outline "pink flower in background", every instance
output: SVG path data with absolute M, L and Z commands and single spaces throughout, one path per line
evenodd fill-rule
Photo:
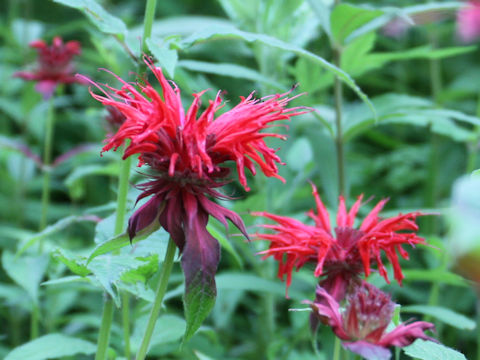
M 471 0 L 464 8 L 460 9 L 457 15 L 457 26 L 458 34 L 461 40 L 465 42 L 470 42 L 474 41 L 480 37 L 480 0 Z
M 81 53 L 81 47 L 79 42 L 73 41 L 63 42 L 62 38 L 57 36 L 53 40 L 52 45 L 48 46 L 43 40 L 37 40 L 30 43 L 30 47 L 37 49 L 38 55 L 38 67 L 33 71 L 25 71 L 17 72 L 13 75 L 26 80 L 37 81 L 35 89 L 43 95 L 45 99 L 50 98 L 59 83 L 68 84 L 80 81 L 73 74 L 74 68 L 72 61 L 73 57 Z
M 386 330 L 392 319 L 395 307 L 395 303 L 391 301 L 390 296 L 369 283 L 363 282 L 357 286 L 347 295 L 345 309 L 341 308 L 338 302 L 324 288 L 317 287 L 317 300 L 313 302 L 305 301 L 313 307 L 314 315 L 319 317 L 322 322 L 328 324 L 337 337 L 341 339 L 344 347 L 366 359 L 389 360 L 391 356 L 389 346 L 404 347 L 409 345 L 417 339 L 437 341 L 423 333 L 427 330 L 434 330 L 434 325 L 428 322 L 421 321 L 413 322 L 408 321 L 397 326 L 387 334 Z

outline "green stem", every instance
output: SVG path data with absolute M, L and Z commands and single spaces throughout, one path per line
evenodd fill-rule
M 115 225 L 114 231 L 115 235 L 122 233 L 125 221 L 129 179 L 131 159 L 129 158 L 121 162 L 121 167 L 119 175 L 119 189 L 117 195 L 117 207 Z M 104 307 L 102 313 L 102 322 L 98 339 L 95 360 L 104 360 L 106 357 L 106 353 L 109 342 L 110 330 L 113 318 L 113 300 L 105 293 L 105 298 Z M 123 294 L 122 299 L 123 304 L 122 315 L 125 349 L 125 357 L 129 360 L 130 352 L 130 339 L 129 316 L 129 302 L 128 295 Z
M 170 239 L 168 245 L 167 250 L 162 267 L 157 288 L 156 291 L 155 298 L 149 317 L 146 329 L 139 349 L 137 355 L 136 360 L 144 360 L 146 356 L 150 342 L 161 307 L 166 290 L 173 263 L 176 247 L 172 239 Z
M 142 43 L 142 51 L 145 53 L 147 50 L 146 40 L 151 36 L 152 28 L 155 15 L 155 11 L 157 0 L 147 0 L 146 6 L 145 8 L 144 23 L 144 27 Z
M 33 304 L 32 313 L 31 315 L 30 332 L 31 339 L 36 339 L 39 335 L 39 308 L 38 304 Z
M 475 130 L 476 135 L 475 139 L 469 144 L 467 144 L 468 154 L 466 173 L 469 174 L 473 171 L 475 170 L 475 166 L 477 157 L 480 133 L 480 127 L 476 125 Z M 477 117 L 480 117 L 480 91 L 478 97 L 477 102 L 477 106 L 476 113 Z
M 113 318 L 113 301 L 109 295 L 105 294 L 105 298 L 103 310 L 102 315 L 101 327 L 100 328 L 97 346 L 97 351 L 95 356 L 95 360 L 102 360 L 106 359 L 106 355 L 108 347 L 110 334 L 110 330 Z
M 340 360 L 341 358 L 341 343 L 340 338 L 339 338 L 335 336 L 334 349 L 332 360 Z
M 48 210 L 50 199 L 50 180 L 51 170 L 49 166 L 51 162 L 53 142 L 54 130 L 55 117 L 53 95 L 49 101 L 48 106 L 47 119 L 46 124 L 44 145 L 43 156 L 43 174 L 42 201 L 41 215 L 39 227 L 40 231 L 44 229 L 47 224 L 47 220 Z M 40 253 L 42 250 L 44 241 L 40 240 Z
M 342 125 L 342 116 L 343 94 L 343 85 L 339 77 L 335 77 L 334 84 L 334 101 L 335 105 L 336 137 L 335 141 L 336 143 L 337 163 L 338 175 L 338 190 L 340 195 L 345 195 L 345 174 L 343 134 Z M 337 67 L 340 67 L 341 63 L 341 51 L 338 49 L 334 49 L 334 62 Z
M 129 179 L 131 163 L 131 158 L 129 157 L 121 162 L 121 167 L 119 177 L 119 187 L 117 201 L 117 215 L 115 223 L 115 235 L 122 234 L 125 220 L 127 200 Z M 124 292 L 122 294 L 122 321 L 124 344 L 124 352 L 126 359 L 130 359 L 131 355 L 130 342 L 130 297 L 128 293 Z M 128 145 L 128 141 L 125 147 L 125 149 Z

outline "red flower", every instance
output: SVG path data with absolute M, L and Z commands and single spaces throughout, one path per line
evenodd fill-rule
M 331 326 L 333 331 L 343 341 L 343 346 L 367 359 L 389 360 L 391 355 L 388 346 L 404 347 L 409 345 L 419 338 L 426 340 L 437 341 L 424 334 L 425 330 L 434 330 L 434 325 L 424 321 L 402 323 L 389 333 L 385 332 L 392 319 L 395 306 L 390 297 L 374 286 L 363 281 L 362 284 L 354 287 L 353 291 L 347 295 L 347 302 L 345 310 L 341 311 L 339 303 L 324 288 L 317 287 L 317 301 L 313 302 L 305 301 L 311 305 L 315 315 L 319 316 L 321 320 Z
M 336 225 L 333 236 L 331 229 L 329 215 L 318 194 L 316 187 L 312 183 L 313 193 L 317 206 L 317 214 L 312 209 L 307 213 L 315 221 L 315 226 L 307 225 L 295 219 L 262 212 L 252 214 L 270 219 L 278 223 L 273 225 L 262 225 L 262 227 L 273 230 L 274 234 L 257 234 L 258 238 L 271 241 L 269 249 L 261 252 L 265 257 L 273 256 L 279 263 L 278 277 L 282 279 L 286 276 L 287 290 L 291 283 L 291 275 L 294 268 L 299 269 L 307 263 L 315 263 L 316 267 L 314 272 L 315 276 L 327 275 L 320 285 L 325 288 L 339 301 L 343 298 L 348 287 L 351 279 L 357 279 L 363 268 L 366 277 L 370 274 L 372 261 L 376 263 L 379 273 L 389 282 L 387 272 L 381 258 L 382 250 L 393 265 L 395 279 L 401 284 L 403 277 L 397 254 L 408 260 L 408 254 L 402 247 L 403 243 L 413 246 L 419 243 L 424 243 L 424 239 L 414 233 L 419 229 L 414 220 L 422 213 L 414 212 L 381 220 L 378 216 L 388 199 L 381 200 L 366 217 L 358 229 L 354 228 L 354 221 L 361 204 L 363 196 L 359 196 L 352 208 L 347 213 L 344 198 L 340 195 Z
M 235 213 L 213 202 L 210 198 L 228 198 L 217 190 L 228 181 L 229 170 L 224 162 L 235 161 L 241 184 L 248 190 L 244 167 L 248 168 L 254 175 L 256 162 L 265 175 L 280 178 L 276 164 L 282 161 L 264 141 L 265 137 L 284 137 L 278 134 L 260 132 L 271 123 L 304 113 L 300 108 L 285 108 L 290 100 L 288 93 L 269 96 L 261 99 L 254 99 L 252 94 L 246 98 L 242 98 L 239 104 L 215 118 L 215 114 L 222 106 L 219 94 L 199 116 L 200 98 L 204 91 L 194 95 L 193 103 L 186 112 L 182 106 L 179 88 L 172 82 L 167 82 L 160 69 L 145 61 L 163 88 L 160 95 L 149 83 L 133 85 L 117 78 L 123 85 L 119 90 L 105 84 L 106 90 L 94 83 L 106 96 L 91 93 L 93 97 L 105 105 L 118 109 L 126 118 L 116 134 L 108 139 L 103 150 L 117 149 L 129 139 L 130 143 L 124 152 L 124 158 L 139 154 L 139 165 L 148 164 L 152 171 L 152 180 L 139 186 L 143 191 L 138 200 L 151 196 L 149 200 L 135 212 L 129 221 L 128 230 L 131 238 L 141 231 L 159 222 L 170 234 L 178 247 L 183 252 L 182 263 L 186 279 L 186 292 L 200 282 L 211 290 L 215 289 L 214 275 L 219 261 L 219 243 L 207 231 L 208 216 L 212 215 L 227 226 L 227 219 L 233 222 L 244 235 L 248 236 L 241 218 Z
M 33 41 L 30 46 L 37 49 L 38 55 L 38 68 L 32 72 L 18 72 L 13 75 L 24 79 L 37 81 L 36 90 L 43 94 L 44 98 L 49 98 L 53 93 L 59 83 L 69 84 L 68 83 L 78 82 L 73 73 L 74 68 L 72 62 L 73 56 L 81 54 L 81 48 L 79 42 L 75 41 L 70 41 L 64 44 L 61 37 L 55 37 L 50 47 L 42 40 Z
M 471 0 L 464 8 L 460 9 L 457 15 L 457 21 L 458 33 L 461 39 L 466 42 L 471 42 L 475 40 L 480 37 L 480 0 Z

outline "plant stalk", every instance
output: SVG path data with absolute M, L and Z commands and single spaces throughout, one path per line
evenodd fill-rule
M 98 340 L 97 347 L 97 351 L 95 356 L 95 360 L 102 360 L 106 359 L 106 355 L 108 347 L 110 334 L 110 330 L 113 318 L 113 300 L 109 295 L 105 294 L 105 299 L 103 308 L 101 325 Z
M 332 360 L 341 360 L 341 343 L 340 338 L 339 338 L 335 336 L 334 347 L 333 357 Z
M 147 46 L 146 41 L 151 35 L 153 23 L 155 15 L 155 12 L 157 0 L 147 0 L 146 7 L 145 6 L 144 24 L 144 28 L 142 42 L 142 52 L 146 53 L 147 49 Z
M 336 133 L 336 137 L 335 141 L 336 145 L 337 162 L 338 178 L 338 190 L 340 195 L 345 195 L 345 171 L 344 148 L 343 140 L 342 119 L 343 93 L 343 85 L 340 79 L 336 76 L 334 80 L 334 95 L 335 111 Z M 336 66 L 340 68 L 341 62 L 341 51 L 338 49 L 334 49 L 334 62 Z
M 469 174 L 475 170 L 476 161 L 477 157 L 478 149 L 480 138 L 480 127 L 476 125 L 475 130 L 477 137 L 469 144 L 467 144 L 468 154 L 467 162 L 466 173 Z M 480 118 L 480 91 L 479 93 L 477 103 L 476 116 Z
M 176 246 L 171 238 L 168 243 L 167 251 L 165 256 L 160 275 L 155 295 L 155 299 L 150 313 L 147 325 L 139 350 L 138 349 L 136 360 L 144 360 L 146 356 L 158 316 L 160 312 L 163 299 L 165 294 L 173 264 Z
M 129 158 L 121 162 L 121 167 L 119 177 L 119 189 L 117 195 L 117 207 L 114 234 L 115 235 L 122 233 L 125 220 L 126 212 L 128 189 L 128 185 L 130 170 L 131 159 Z M 94 360 L 104 360 L 106 357 L 106 353 L 108 346 L 111 326 L 113 318 L 113 300 L 105 293 L 105 298 L 104 307 L 102 311 L 102 321 L 97 344 L 97 352 Z M 129 302 L 128 295 L 123 294 L 122 299 L 123 308 L 122 311 L 122 318 L 124 334 L 125 356 L 129 360 L 130 354 Z
M 51 163 L 54 133 L 55 113 L 53 95 L 49 100 L 48 104 L 47 119 L 46 124 L 43 157 L 43 176 L 42 197 L 41 201 L 42 205 L 41 210 L 41 214 L 39 226 L 39 230 L 41 231 L 47 226 L 47 218 L 50 199 L 50 181 L 51 169 L 48 167 Z M 41 254 L 43 247 L 43 242 L 41 239 L 39 249 Z

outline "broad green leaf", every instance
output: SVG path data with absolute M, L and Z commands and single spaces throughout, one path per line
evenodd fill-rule
M 69 356 L 82 355 L 93 355 L 96 351 L 96 345 L 88 341 L 61 334 L 49 334 L 31 341 L 16 348 L 8 354 L 5 360 L 39 360 L 56 359 Z
M 85 221 L 94 222 L 98 220 L 97 216 L 87 215 L 83 215 L 79 216 L 73 215 L 75 216 L 69 216 L 60 220 L 53 224 L 47 227 L 42 231 L 30 237 L 25 239 L 25 244 L 17 251 L 17 256 L 22 254 L 29 248 L 39 241 L 63 230 L 72 224 Z
M 198 359 L 199 360 L 215 360 L 215 359 L 202 353 L 199 351 L 194 351 L 195 355 Z
M 197 72 L 202 72 L 212 74 L 229 77 L 245 79 L 266 84 L 281 91 L 287 91 L 286 87 L 264 76 L 260 73 L 247 67 L 229 63 L 214 63 L 192 60 L 181 60 L 177 65 L 186 69 Z
M 126 34 L 127 28 L 123 21 L 107 12 L 103 7 L 94 0 L 53 0 L 54 2 L 77 9 L 83 12 L 89 19 L 101 31 L 108 34 L 114 34 L 121 35 Z
M 455 312 L 447 308 L 442 307 L 438 306 L 422 305 L 411 305 L 409 306 L 402 306 L 401 311 L 408 313 L 417 313 L 431 316 L 449 325 L 462 330 L 474 330 L 476 326 L 476 322 L 463 315 Z
M 2 255 L 2 265 L 7 274 L 19 285 L 24 289 L 25 289 L 34 303 L 38 303 L 38 288 L 47 268 L 49 260 L 48 256 L 44 255 L 24 255 L 20 257 L 15 256 L 14 254 L 8 251 L 4 251 Z
M 292 52 L 301 57 L 311 60 L 311 62 L 331 72 L 337 76 L 348 86 L 367 104 L 375 117 L 375 110 L 369 99 L 356 84 L 354 80 L 345 72 L 321 57 L 310 52 L 304 49 L 264 34 L 251 33 L 228 27 L 229 28 L 221 28 L 207 29 L 193 34 L 182 41 L 180 45 L 184 50 L 198 43 L 220 39 L 236 39 L 248 42 L 256 42 L 282 50 Z
M 346 43 L 345 39 L 354 31 L 363 25 L 384 14 L 382 10 L 363 8 L 344 3 L 336 6 L 333 10 L 330 17 L 331 31 L 333 39 L 338 45 L 342 45 Z
M 148 348 L 152 348 L 156 346 L 174 342 L 178 343 L 178 342 L 182 337 L 185 331 L 186 326 L 185 321 L 180 317 L 170 314 L 166 314 L 161 316 L 156 320 L 151 342 Z M 148 316 L 143 316 L 135 321 L 135 327 L 131 339 L 131 343 L 132 351 L 137 351 L 140 346 L 148 320 Z
M 331 11 L 330 7 L 327 5 L 325 1 L 311 0 L 307 0 L 316 16 L 319 20 L 321 26 L 325 32 L 329 37 L 331 36 L 330 15 Z
M 79 258 L 75 258 L 73 255 L 68 253 L 64 250 L 59 248 L 55 250 L 52 254 L 53 257 L 58 260 L 65 264 L 73 273 L 84 277 L 91 273 L 91 272 L 87 267 L 84 260 L 80 260 Z
M 174 78 L 175 68 L 177 64 L 178 58 L 177 50 L 171 49 L 168 41 L 163 41 L 162 43 L 158 43 L 158 40 L 150 38 L 149 37 L 146 41 L 148 47 L 151 52 L 155 57 L 159 64 L 165 72 L 167 77 Z
M 418 339 L 411 345 L 403 348 L 404 353 L 416 359 L 425 360 L 467 360 L 465 356 L 459 352 L 455 350 L 434 342 Z

